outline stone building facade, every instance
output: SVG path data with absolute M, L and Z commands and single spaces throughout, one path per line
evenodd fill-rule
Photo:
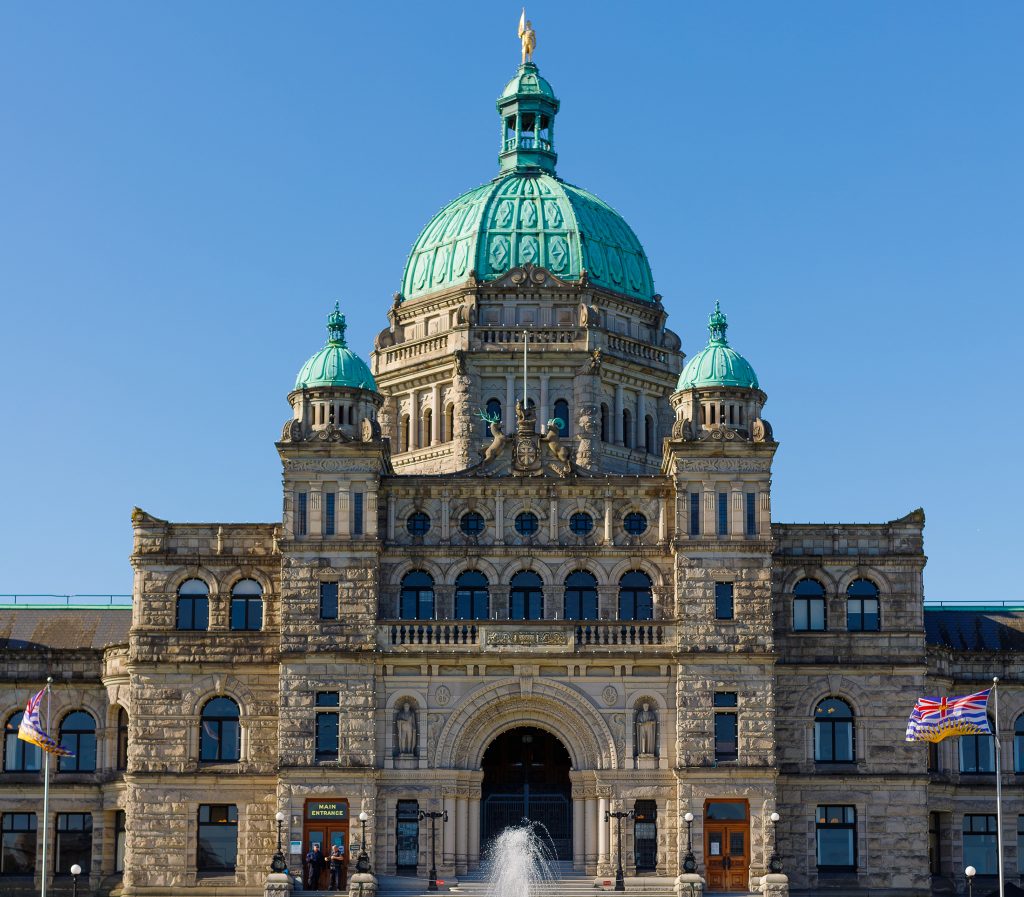
M 634 811 L 621 828 L 621 852 L 630 873 L 676 876 L 690 848 L 711 890 L 753 889 L 777 849 L 794 890 L 919 895 L 958 885 L 965 860 L 990 859 L 994 778 L 987 740 L 948 740 L 932 751 L 902 738 L 916 696 L 975 692 L 1000 675 L 1007 871 L 1019 876 L 1018 826 L 1024 825 L 1024 613 L 1007 609 L 928 609 L 923 602 L 923 511 L 877 524 L 785 524 L 772 520 L 770 468 L 779 443 L 762 413 L 767 399 L 749 362 L 728 344 L 726 315 L 714 309 L 707 345 L 686 362 L 636 235 L 608 205 L 555 176 L 554 121 L 560 104 L 534 64 L 525 62 L 501 95 L 500 175 L 442 208 L 419 236 L 368 365 L 348 347 L 339 309 L 328 317 L 328 343 L 305 363 L 288 398 L 292 410 L 277 444 L 283 471 L 282 519 L 269 524 L 176 524 L 135 509 L 131 609 L 1 609 L 3 719 L 10 730 L 27 695 L 53 674 L 52 727 L 82 746 L 79 760 L 54 774 L 49 825 L 58 838 L 46 870 L 60 890 L 72 859 L 80 858 L 92 894 L 260 894 L 280 827 L 293 868 L 314 839 L 359 851 L 361 811 L 367 814 L 366 847 L 376 871 L 426 875 L 432 836 L 419 811 L 448 813 L 437 833 L 438 871 L 454 877 L 477 868 L 490 837 L 523 814 L 545 821 L 558 857 L 580 873 L 609 876 L 620 846 L 606 812 Z M 44 873 L 38 842 L 41 774 L 8 732 L 0 788 L 5 847 L 0 882 L 29 892 Z

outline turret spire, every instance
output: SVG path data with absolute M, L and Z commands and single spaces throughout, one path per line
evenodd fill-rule
M 327 326 L 329 337 L 329 345 L 341 347 L 346 347 L 345 333 L 346 325 L 345 316 L 339 311 L 339 303 L 336 302 L 333 312 L 329 313 Z
M 709 316 L 708 325 L 710 337 L 709 344 L 723 346 L 728 345 L 726 334 L 728 326 L 726 315 L 720 311 L 720 303 L 716 299 L 714 312 Z

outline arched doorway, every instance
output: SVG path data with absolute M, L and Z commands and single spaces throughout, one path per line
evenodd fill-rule
M 571 760 L 568 751 L 556 737 L 541 729 L 533 727 L 518 727 L 500 734 L 487 748 L 482 759 L 483 778 L 481 796 L 481 847 L 486 850 L 489 842 L 508 826 L 519 824 L 524 817 L 547 827 L 558 860 L 572 861 L 572 805 L 570 776 Z

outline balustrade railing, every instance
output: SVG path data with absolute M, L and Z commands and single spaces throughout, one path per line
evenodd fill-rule
M 475 623 L 411 622 L 391 624 L 389 630 L 389 643 L 394 646 L 409 645 L 477 645 L 479 629 Z
M 664 644 L 664 627 L 656 623 L 625 622 L 616 624 L 581 624 L 576 627 L 576 648 L 599 647 L 621 647 L 652 646 Z
M 528 326 L 529 344 L 563 344 L 576 342 L 576 325 L 566 325 L 561 327 L 552 327 L 536 329 Z M 475 332 L 477 337 L 483 344 L 503 344 L 522 343 L 524 327 L 488 327 L 484 325 Z
M 421 620 L 381 621 L 378 630 L 378 646 L 383 650 L 460 648 L 481 651 L 537 648 L 546 650 L 582 652 L 605 648 L 658 650 L 673 645 L 673 627 L 657 621 L 561 621 Z

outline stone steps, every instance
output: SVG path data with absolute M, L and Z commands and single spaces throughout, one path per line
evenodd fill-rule
M 549 886 L 541 887 L 533 897 L 591 897 L 596 893 L 613 892 L 614 877 L 595 877 L 569 873 L 563 875 Z M 378 897 L 432 897 L 423 879 L 398 879 L 383 876 L 379 881 Z M 446 893 L 463 897 L 487 897 L 488 883 L 482 873 L 475 872 L 452 881 L 447 881 L 433 894 Z M 638 894 L 644 897 L 675 897 L 674 880 L 667 878 L 626 878 L 626 893 Z

